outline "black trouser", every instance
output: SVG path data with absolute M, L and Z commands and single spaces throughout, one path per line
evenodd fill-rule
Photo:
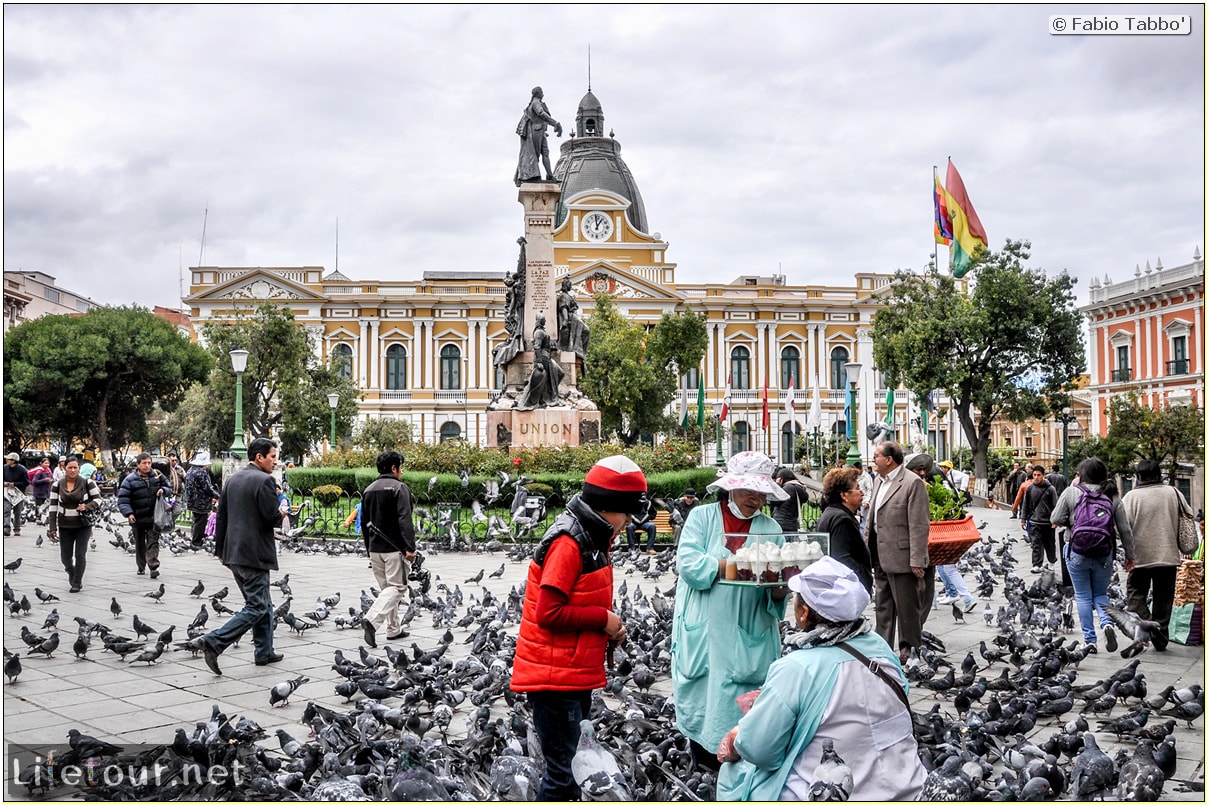
M 534 725 L 545 760 L 546 768 L 535 800 L 542 801 L 576 801 L 580 799 L 580 789 L 571 772 L 571 761 L 576 752 L 580 736 L 580 720 L 590 717 L 591 695 L 590 691 L 536 691 L 528 693 Z
M 1034 568 L 1042 564 L 1043 551 L 1045 560 L 1051 564 L 1057 563 L 1055 529 L 1050 522 L 1029 521 L 1029 529 L 1032 540 L 1032 561 Z
M 92 531 L 90 526 L 85 525 L 79 528 L 66 528 L 60 527 L 59 533 L 61 561 L 68 577 L 69 584 L 74 587 L 81 587 L 86 565 L 86 554 Z
M 1155 637 L 1153 641 L 1155 648 L 1161 650 L 1166 648 L 1168 641 L 1167 632 L 1169 627 L 1174 598 L 1177 568 L 1173 566 L 1151 566 L 1140 568 L 1136 567 L 1129 573 L 1127 583 L 1127 605 L 1129 610 L 1144 619 L 1156 621 L 1162 626 L 1161 635 Z M 1150 606 L 1146 605 L 1148 592 L 1151 599 Z
M 135 522 L 132 527 L 137 569 L 141 572 L 145 567 L 149 567 L 151 571 L 157 571 L 160 565 L 159 558 L 159 533 L 152 523 L 142 524 Z
M 192 536 L 191 538 L 193 546 L 200 546 L 204 543 L 206 526 L 210 513 L 208 512 L 192 512 L 193 519 L 192 526 Z

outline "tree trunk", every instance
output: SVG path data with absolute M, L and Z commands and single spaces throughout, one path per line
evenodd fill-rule
M 957 407 L 957 411 L 960 424 L 972 451 L 974 466 L 974 491 L 983 490 L 982 496 L 989 496 L 988 464 L 987 457 L 991 433 L 990 421 L 984 422 L 980 414 L 980 421 L 976 424 L 973 420 L 971 412 L 971 406 L 968 401 L 962 400 Z
M 109 441 L 107 418 L 107 406 L 110 395 L 107 390 L 99 402 L 97 408 L 97 432 L 95 436 L 99 454 L 107 467 L 114 468 L 113 453 Z

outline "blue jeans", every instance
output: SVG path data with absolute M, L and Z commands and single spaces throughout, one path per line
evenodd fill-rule
M 580 789 L 571 772 L 571 762 L 576 751 L 580 736 L 580 720 L 590 717 L 591 695 L 590 691 L 535 691 L 527 693 L 534 725 L 546 763 L 546 769 L 536 797 L 537 801 L 576 801 L 580 799 Z
M 250 629 L 253 635 L 254 659 L 262 662 L 273 655 L 273 608 L 270 595 L 269 571 L 240 565 L 229 566 L 245 602 L 243 609 L 230 618 L 225 624 L 207 634 L 204 639 L 216 653 L 220 654 Z
M 636 533 L 638 528 L 640 528 L 647 532 L 648 537 L 647 544 L 647 549 L 654 549 L 657 529 L 655 524 L 651 521 L 647 521 L 637 526 L 632 521 L 626 525 L 626 530 L 628 547 L 633 548 L 638 547 L 638 542 Z
M 1112 623 L 1103 608 L 1109 605 L 1107 590 L 1111 578 L 1113 559 L 1111 554 L 1098 558 L 1075 553 L 1068 544 L 1064 549 L 1064 555 L 1074 590 L 1076 604 L 1085 642 L 1095 644 L 1097 640 L 1093 612 L 1093 608 L 1099 612 L 1099 625 L 1106 626 Z
M 973 599 L 963 578 L 955 564 L 936 566 L 937 576 L 944 586 L 947 595 L 960 597 L 964 603 L 969 604 Z

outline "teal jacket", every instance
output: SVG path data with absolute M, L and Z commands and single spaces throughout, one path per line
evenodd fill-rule
M 718 560 L 730 555 L 723 536 L 721 504 L 700 505 L 691 511 L 681 533 L 676 560 L 678 574 L 671 650 L 676 722 L 680 732 L 712 751 L 742 716 L 734 698 L 762 685 L 769 668 L 780 655 L 779 621 L 784 612 L 784 601 L 773 602 L 769 588 L 752 588 L 718 585 Z M 780 526 L 769 516 L 757 514 L 752 522 L 750 534 L 769 535 L 768 541 L 782 546 L 783 542 Z
M 796 764 L 800 775 L 785 799 L 804 799 L 810 783 L 807 779 L 821 758 L 822 739 L 832 739 L 836 751 L 852 769 L 854 784 L 851 801 L 915 800 L 926 777 L 912 732 L 911 715 L 885 683 L 844 650 L 830 646 L 795 649 L 772 665 L 761 693 L 749 713 L 741 719 L 735 747 L 744 760 L 723 764 L 718 779 L 718 800 L 779 801 Z M 877 658 L 892 676 L 903 679 L 899 660 L 886 642 L 872 631 L 847 640 L 847 644 L 871 659 Z

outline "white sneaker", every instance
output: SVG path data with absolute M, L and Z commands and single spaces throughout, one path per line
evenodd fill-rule
M 937 598 L 937 604 L 941 606 L 949 605 L 957 601 L 959 597 L 955 596 L 942 595 Z

